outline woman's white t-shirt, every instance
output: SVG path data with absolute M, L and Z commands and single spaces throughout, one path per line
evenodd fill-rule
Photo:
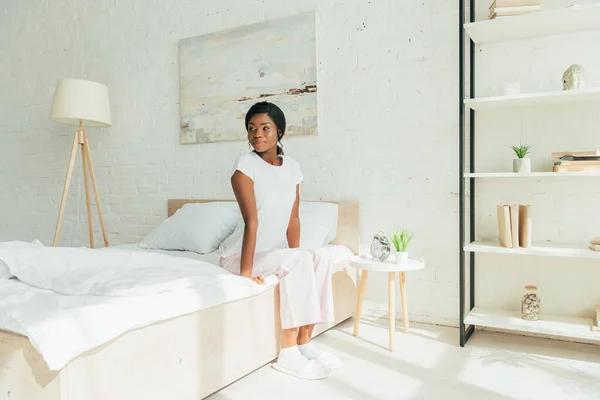
M 282 166 L 275 166 L 266 162 L 257 153 L 253 151 L 242 156 L 236 161 L 232 174 L 239 170 L 254 182 L 254 192 L 256 203 L 258 219 L 258 225 L 255 252 L 267 251 L 277 248 L 288 248 L 287 237 L 287 230 L 291 214 L 296 197 L 296 186 L 304 180 L 298 162 L 289 156 L 282 156 Z M 244 222 L 242 218 L 238 223 L 234 231 L 223 243 L 220 247 L 223 257 L 241 253 L 244 231 Z

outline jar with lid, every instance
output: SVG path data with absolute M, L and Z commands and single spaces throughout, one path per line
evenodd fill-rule
M 525 287 L 526 292 L 522 299 L 522 318 L 526 320 L 531 320 L 535 321 L 540 319 L 539 315 L 540 305 L 540 299 L 537 293 L 537 286 L 529 285 Z

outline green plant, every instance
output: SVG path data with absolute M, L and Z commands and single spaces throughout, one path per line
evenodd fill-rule
M 395 229 L 391 236 L 391 240 L 397 252 L 406 252 L 409 244 L 414 234 L 412 234 L 406 230 L 399 231 Z
M 521 159 L 525 157 L 526 155 L 530 153 L 531 146 L 529 145 L 522 145 L 518 146 L 511 146 L 512 149 L 517 157 Z

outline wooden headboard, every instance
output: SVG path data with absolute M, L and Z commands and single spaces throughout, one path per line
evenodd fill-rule
M 338 204 L 338 219 L 337 236 L 331 243 L 345 246 L 351 249 L 355 254 L 359 254 L 360 236 L 359 209 L 359 202 L 333 202 Z M 200 203 L 220 201 L 236 201 L 234 200 L 209 200 L 187 199 L 168 199 L 168 217 L 172 216 L 179 208 L 188 203 Z

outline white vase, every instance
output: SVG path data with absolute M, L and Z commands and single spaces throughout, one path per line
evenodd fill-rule
M 530 173 L 531 171 L 531 160 L 528 158 L 515 158 L 517 159 L 513 159 L 513 172 L 518 173 Z
M 395 255 L 395 260 L 396 264 L 402 267 L 405 267 L 408 263 L 408 252 L 396 252 Z

